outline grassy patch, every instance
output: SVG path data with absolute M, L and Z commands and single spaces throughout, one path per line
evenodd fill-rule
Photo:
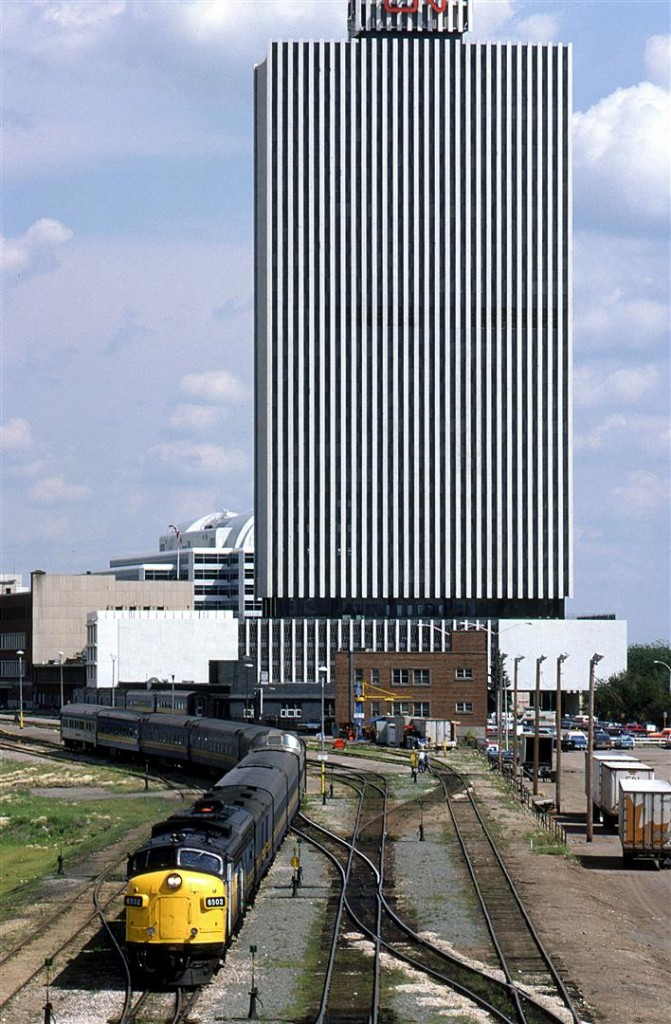
M 176 810 L 174 801 L 157 797 L 140 799 L 129 796 L 103 802 L 96 800 L 66 801 L 34 796 L 24 790 L 3 797 L 0 821 L 0 916 L 5 916 L 16 904 L 9 894 L 56 872 L 58 855 L 63 854 L 66 872 L 69 861 L 110 846 L 130 830 L 146 823 L 148 832 L 151 824 Z
M 563 843 L 547 832 L 535 832 L 528 835 L 529 844 L 532 851 L 537 854 L 541 854 L 568 857 L 573 857 L 574 855 L 567 845 Z

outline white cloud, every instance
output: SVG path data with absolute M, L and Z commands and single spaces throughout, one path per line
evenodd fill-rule
M 619 461 L 619 473 L 621 473 L 624 455 L 633 456 L 638 460 L 645 458 L 663 458 L 668 454 L 671 434 L 667 417 L 640 413 L 617 412 L 607 416 L 589 429 L 575 431 L 574 446 L 576 453 L 585 452 L 616 453 Z
M 226 415 L 225 409 L 215 406 L 207 406 L 191 404 L 184 404 L 178 406 L 170 419 L 170 425 L 176 432 L 201 434 L 221 427 L 222 421 Z
M 531 42 L 544 42 L 553 41 L 558 38 L 561 26 L 560 19 L 557 15 L 549 14 L 536 14 L 522 20 L 516 25 L 515 34 L 519 40 Z
M 15 418 L 0 426 L 0 451 L 7 454 L 18 453 L 22 453 L 30 450 L 32 446 L 31 426 L 27 420 L 19 418 Z
M 636 403 L 656 390 L 661 381 L 661 372 L 657 364 L 649 364 L 618 368 L 609 372 L 600 364 L 591 363 L 577 368 L 574 375 L 574 399 L 577 407 L 594 407 L 613 403 L 618 406 Z
M 56 254 L 58 247 L 69 241 L 75 233 L 56 219 L 42 218 L 31 225 L 23 235 L 12 239 L 0 238 L 0 266 L 3 270 L 29 276 L 50 271 L 57 265 Z
M 183 392 L 189 397 L 215 403 L 229 402 L 234 403 L 248 401 L 251 397 L 249 390 L 236 376 L 227 371 L 221 370 L 188 375 L 183 378 L 181 386 Z
M 35 483 L 28 491 L 29 500 L 34 504 L 46 506 L 76 504 L 89 497 L 91 490 L 89 486 L 84 484 L 69 484 L 62 475 L 58 475 L 45 478 Z
M 155 460 L 187 477 L 214 476 L 232 473 L 249 471 L 249 458 L 246 452 L 234 449 L 228 450 L 213 444 L 194 443 L 185 441 L 165 442 L 154 446 L 149 450 L 149 458 Z
M 663 344 L 666 349 L 670 314 L 668 288 L 668 247 L 666 239 L 632 237 L 583 230 L 576 232 L 574 250 L 574 287 L 575 297 L 574 326 L 578 348 L 606 349 L 610 352 L 616 349 L 635 351 Z
M 646 45 L 645 56 L 646 71 L 649 79 L 667 90 L 671 87 L 671 35 L 657 35 L 649 38 Z
M 610 498 L 613 511 L 618 518 L 646 518 L 652 516 L 668 507 L 668 481 L 649 471 L 640 470 L 630 474 L 623 485 L 616 487 L 611 491 Z
M 669 177 L 671 142 L 671 98 L 668 92 L 653 83 L 644 82 L 631 88 L 617 90 L 584 113 L 578 112 L 574 115 L 574 160 L 577 203 L 584 219 L 627 224 L 631 228 L 664 223 L 669 212 Z

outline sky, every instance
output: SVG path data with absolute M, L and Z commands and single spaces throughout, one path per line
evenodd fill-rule
M 346 38 L 347 0 L 2 0 L 2 220 L 0 573 L 97 571 L 119 556 L 153 552 L 169 526 L 223 508 L 253 509 L 253 66 L 264 59 L 269 39 Z M 475 0 L 473 39 L 571 42 L 574 64 L 574 389 L 575 585 L 567 616 L 613 613 L 629 622 L 629 643 L 670 639 L 669 387 L 669 6 L 666 0 L 556 0 Z

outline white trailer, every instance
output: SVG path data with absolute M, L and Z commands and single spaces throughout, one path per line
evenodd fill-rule
M 427 745 L 435 749 L 441 749 L 450 748 L 456 745 L 456 724 L 448 720 L 432 719 L 414 719 L 413 723 L 426 740 Z
M 620 782 L 619 807 L 619 835 L 623 851 L 623 859 L 626 863 L 637 857 L 653 858 L 660 862 L 671 858 L 671 783 L 665 780 L 645 779 L 625 779 Z
M 600 772 L 599 767 L 601 762 L 607 760 L 619 760 L 636 763 L 640 763 L 639 759 L 628 753 L 613 751 L 606 752 L 602 751 L 592 753 L 592 761 L 591 794 L 588 787 L 589 780 L 588 777 L 588 762 L 589 754 L 586 750 L 585 755 L 585 795 L 590 797 L 592 804 L 594 821 L 600 821 Z
M 600 760 L 598 764 L 598 777 L 594 780 L 596 789 L 595 796 L 595 805 L 598 809 L 605 828 L 612 828 L 616 826 L 619 814 L 619 799 L 620 785 L 622 781 L 632 779 L 654 779 L 654 768 L 635 759 L 629 760 L 614 758 L 616 759 Z

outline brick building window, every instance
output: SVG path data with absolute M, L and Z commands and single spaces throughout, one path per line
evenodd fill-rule
M 391 671 L 391 682 L 392 686 L 409 686 L 409 669 L 393 668 Z
M 430 702 L 414 702 L 412 706 L 413 707 L 412 714 L 415 718 L 430 718 Z
M 413 684 L 417 686 L 426 686 L 430 685 L 430 669 L 420 668 L 413 670 Z
M 410 715 L 410 702 L 406 701 L 395 701 L 392 705 L 392 709 L 391 714 L 397 716 L 406 715 Z
M 472 668 L 462 667 L 457 667 L 455 674 L 455 678 L 460 679 L 473 679 L 473 672 Z
M 455 708 L 457 713 L 464 714 L 469 714 L 473 713 L 473 702 L 467 701 L 456 702 Z

